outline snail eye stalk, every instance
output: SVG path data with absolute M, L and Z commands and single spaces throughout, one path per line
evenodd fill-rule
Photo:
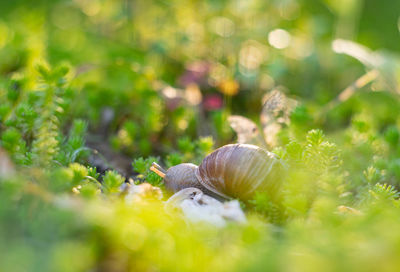
M 161 166 L 154 162 L 153 161 L 151 168 L 150 166 L 150 170 L 157 174 L 161 177 L 164 178 L 166 174 L 166 172 Z

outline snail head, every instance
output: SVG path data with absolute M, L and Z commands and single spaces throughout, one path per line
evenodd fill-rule
M 162 167 L 155 163 L 153 163 L 150 170 L 154 172 L 164 179 L 166 189 L 175 192 L 179 191 L 185 188 L 193 187 L 198 188 L 203 188 L 197 178 L 195 172 L 198 166 L 190 163 L 184 163 L 174 166 L 170 168 L 166 171 Z

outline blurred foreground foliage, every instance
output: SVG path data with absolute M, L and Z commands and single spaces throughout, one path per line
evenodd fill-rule
M 393 271 L 398 271 L 400 250 L 400 179 L 399 18 L 400 2 L 363 0 L 345 1 L 221 1 L 132 1 L 84 0 L 30 1 L 17 0 L 0 2 L 0 271 Z M 279 196 L 275 201 L 260 193 L 247 203 L 242 203 L 249 221 L 244 225 L 229 224 L 223 228 L 186 221 L 179 212 L 165 209 L 163 201 L 167 199 L 161 179 L 148 169 L 154 160 L 167 167 L 184 162 L 198 163 L 215 148 L 236 140 L 227 120 L 231 114 L 240 114 L 262 124 L 263 96 L 276 88 L 298 102 L 278 134 L 273 151 L 286 162 L 288 170 Z M 123 188 L 129 182 L 135 185 L 144 182 L 161 187 L 165 196 L 162 200 L 149 197 L 126 201 Z M 127 168 L 118 169 L 122 161 L 128 161 Z

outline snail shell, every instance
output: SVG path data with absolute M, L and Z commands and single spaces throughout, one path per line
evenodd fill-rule
M 272 198 L 281 184 L 283 166 L 282 162 L 277 155 L 254 145 L 244 144 L 233 144 L 226 145 L 214 151 L 203 160 L 199 167 L 193 164 L 180 164 L 169 169 L 163 175 L 166 188 L 174 192 L 191 187 L 195 187 L 212 196 L 226 199 L 237 198 L 244 200 L 248 200 L 258 191 L 267 192 Z
M 237 198 L 245 200 L 250 199 L 256 191 L 267 192 L 274 195 L 280 184 L 282 164 L 278 157 L 274 154 L 254 145 L 242 144 L 233 144 L 224 146 L 216 150 L 204 159 L 200 166 L 196 169 L 195 174 L 200 183 L 206 188 L 214 193 L 226 198 Z

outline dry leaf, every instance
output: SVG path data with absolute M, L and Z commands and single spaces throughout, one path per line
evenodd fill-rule
M 400 83 L 398 79 L 398 72 L 400 68 L 400 56 L 396 53 L 385 51 L 373 51 L 367 47 L 352 41 L 339 39 L 333 40 L 332 47 L 333 51 L 340 54 L 345 54 L 354 58 L 361 62 L 365 66 L 374 73 L 378 74 L 372 79 L 384 87 L 382 88 L 387 88 L 392 91 L 400 93 Z
M 288 98 L 279 90 L 275 89 L 264 96 L 263 103 L 262 112 L 261 110 L 260 120 L 263 128 L 264 138 L 268 146 L 271 147 L 275 146 L 277 143 L 277 135 L 284 125 L 288 125 L 290 121 L 290 114 L 292 110 L 296 107 L 297 101 L 293 99 Z
M 265 146 L 264 142 L 257 126 L 254 122 L 247 118 L 241 116 L 235 115 L 228 117 L 229 124 L 236 133 L 238 138 L 237 141 L 239 143 L 252 144 L 260 146 Z
M 370 68 L 374 68 L 381 65 L 382 61 L 382 57 L 372 51 L 368 48 L 362 45 L 352 41 L 340 39 L 335 39 L 332 44 L 332 48 L 334 52 L 348 55 L 358 60 L 366 66 Z

